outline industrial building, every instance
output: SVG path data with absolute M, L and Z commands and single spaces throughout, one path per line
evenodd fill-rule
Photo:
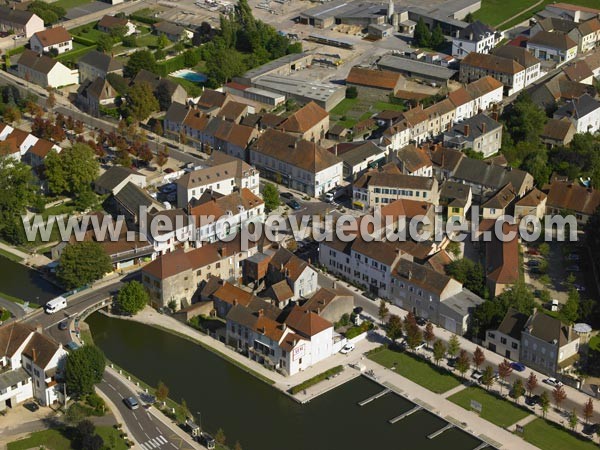
M 377 64 L 379 69 L 397 72 L 402 74 L 408 78 L 419 79 L 440 85 L 446 85 L 449 79 L 455 76 L 457 71 L 448 68 L 440 65 L 428 63 L 409 58 L 390 55 L 384 55 Z

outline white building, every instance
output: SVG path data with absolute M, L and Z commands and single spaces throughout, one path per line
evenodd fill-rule
M 11 32 L 17 34 L 24 34 L 26 38 L 30 38 L 36 32 L 44 30 L 44 21 L 38 16 L 30 11 L 22 10 L 6 6 L 0 6 L 0 31 Z
M 592 97 L 588 94 L 585 94 L 577 99 L 571 100 L 557 110 L 554 114 L 555 119 L 567 118 L 574 124 L 577 133 L 584 133 L 588 132 L 592 134 L 600 130 L 600 102 Z
M 21 78 L 45 88 L 50 87 L 54 88 L 76 84 L 79 82 L 79 74 L 78 70 L 72 70 L 67 67 L 58 61 L 45 55 L 26 49 L 21 55 L 17 63 L 17 75 Z
M 502 33 L 497 32 L 492 28 L 479 21 L 474 21 L 465 28 L 456 32 L 456 36 L 452 38 L 452 55 L 461 58 L 472 52 L 481 53 L 489 53 L 498 43 L 502 38 Z
M 561 65 L 575 58 L 577 54 L 578 44 L 566 34 L 558 32 L 540 31 L 527 41 L 527 49 L 538 59 L 544 61 L 553 61 L 557 65 Z
M 225 154 L 220 152 L 215 152 L 213 155 L 212 166 L 206 167 L 191 171 L 185 174 L 176 181 L 177 187 L 177 201 L 178 207 L 185 208 L 194 199 L 200 198 L 205 191 L 213 191 L 225 195 L 229 195 L 235 190 L 246 188 L 250 190 L 254 195 L 259 195 L 259 172 L 254 168 L 240 159 L 232 158 Z
M 62 346 L 41 333 L 19 323 L 14 322 L 0 327 L 0 411 L 8 407 L 13 408 L 24 401 L 34 398 L 41 406 L 48 406 L 59 401 L 63 401 L 62 388 L 56 381 L 57 374 L 62 370 L 66 353 Z
M 73 40 L 69 32 L 63 26 L 59 26 L 54 28 L 50 28 L 36 33 L 30 39 L 30 49 L 39 53 L 47 53 L 56 52 L 56 54 L 61 54 L 73 49 Z
M 310 196 L 317 197 L 342 183 L 343 175 L 343 162 L 336 156 L 314 142 L 310 142 L 280 131 L 269 129 L 257 140 L 250 146 L 250 163 L 261 171 L 264 176 L 277 181 L 288 187 L 304 192 Z

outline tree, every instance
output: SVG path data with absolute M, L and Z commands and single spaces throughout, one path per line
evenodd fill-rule
M 488 390 L 492 387 L 495 381 L 494 371 L 493 370 L 492 366 L 488 365 L 487 365 L 483 371 L 482 374 L 481 382 L 486 388 Z
M 456 369 L 458 370 L 462 377 L 464 377 L 465 373 L 469 370 L 470 364 L 470 358 L 467 351 L 463 349 L 460 352 L 455 365 Z
M 420 17 L 415 27 L 413 35 L 413 39 L 416 45 L 422 47 L 429 47 L 431 39 L 431 33 L 424 22 Z
M 573 409 L 569 416 L 569 425 L 572 431 L 575 431 L 575 429 L 578 423 L 578 417 L 576 413 L 575 409 Z
M 473 356 L 473 365 L 474 363 L 476 369 L 479 370 L 480 366 L 485 362 L 485 356 L 483 351 L 478 345 L 475 350 Z
M 460 343 L 457 336 L 453 333 L 448 342 L 448 347 L 447 352 L 450 358 L 450 359 L 454 359 L 458 354 L 460 350 Z
M 392 314 L 389 317 L 387 325 L 387 331 L 386 333 L 387 337 L 394 341 L 402 336 L 403 327 L 401 318 L 397 315 Z
M 560 406 L 562 403 L 567 397 L 566 391 L 564 390 L 563 386 L 556 386 L 552 393 L 557 409 L 560 409 Z
M 431 348 L 431 343 L 435 340 L 435 336 L 433 324 L 429 321 L 426 325 L 425 330 L 423 337 L 429 348 L 430 346 Z
M 158 136 L 160 138 L 163 134 L 163 128 L 160 120 L 155 120 L 152 126 L 152 132 Z
M 85 344 L 67 355 L 65 367 L 65 376 L 68 393 L 77 398 L 90 394 L 94 391 L 94 385 L 101 382 L 105 367 L 105 358 L 103 353 L 98 347 L 89 344 Z
M 155 73 L 157 69 L 156 62 L 155 58 L 152 52 L 148 50 L 139 50 L 131 55 L 128 62 L 124 69 L 124 76 L 130 78 L 134 78 L 140 70 L 144 69 L 149 71 Z
M 126 115 L 133 118 L 136 121 L 143 121 L 149 117 L 154 112 L 159 110 L 159 102 L 154 93 L 149 83 L 135 83 L 129 90 L 127 98 Z
M 465 22 L 469 23 L 473 23 L 474 22 L 474 18 L 472 13 L 470 12 L 464 17 Z
M 85 189 L 90 187 L 92 182 L 97 178 L 99 171 L 99 164 L 97 160 L 93 149 L 86 144 L 76 143 L 69 148 L 65 148 L 59 154 L 52 150 L 46 158 L 45 165 L 46 170 L 45 172 L 49 189 L 56 194 L 75 194 Z
M 200 59 L 198 52 L 191 49 L 188 50 L 187 50 L 183 53 L 183 57 L 184 65 L 187 67 L 193 67 L 197 65 L 199 63 Z
M 60 258 L 57 270 L 57 277 L 66 288 L 71 289 L 83 286 L 99 279 L 105 274 L 112 271 L 112 263 L 110 258 L 106 253 L 98 242 L 92 241 L 87 241 L 68 244 L 64 249 Z
M 346 88 L 346 92 L 345 94 L 346 98 L 351 99 L 357 98 L 358 96 L 358 91 L 356 87 L 357 86 L 349 86 Z
M 498 369 L 498 374 L 501 381 L 500 385 L 501 391 L 502 393 L 502 385 L 506 382 L 507 378 L 511 375 L 513 370 L 511 366 L 509 360 L 505 359 L 499 364 Z
M 156 163 L 161 169 L 162 171 L 163 166 L 167 163 L 169 156 L 169 151 L 167 146 L 165 144 L 159 151 L 156 158 Z
M 98 51 L 103 52 L 108 52 L 111 50 L 115 43 L 115 39 L 111 36 L 106 34 L 102 34 L 96 41 L 96 47 Z
M 588 398 L 588 400 L 583 407 L 583 415 L 585 419 L 586 424 L 589 424 L 590 419 L 593 417 L 594 411 L 594 406 L 592 398 Z
M 236 441 L 234 448 L 234 450 L 242 450 L 242 447 L 239 441 Z
M 187 402 L 183 399 L 182 399 L 179 406 L 179 416 L 182 420 L 182 422 L 183 422 L 192 416 L 192 415 L 187 405 Z
M 546 391 L 543 391 L 541 395 L 540 396 L 540 405 L 542 410 L 542 414 L 545 419 L 547 413 L 549 409 L 550 402 Z
M 15 124 L 19 124 L 22 118 L 22 116 L 20 110 L 15 106 L 9 106 L 4 110 L 3 115 L 5 121 Z
M 423 336 L 422 332 L 416 323 L 406 322 L 406 318 L 404 325 L 406 336 L 406 341 L 409 348 L 413 350 L 423 342 Z
M 559 317 L 561 321 L 568 324 L 572 324 L 578 319 L 579 313 L 580 298 L 579 293 L 573 286 L 569 290 L 567 301 L 561 308 L 559 312 Z
M 35 197 L 36 189 L 32 172 L 31 167 L 19 161 L 6 157 L 0 157 L 0 203 L 0 235 L 6 239 L 14 243 L 14 239 L 21 240 L 23 234 L 17 231 L 23 228 L 20 216 L 26 211 L 26 207 L 32 203 Z
M 447 274 L 448 275 L 463 283 L 464 287 L 472 291 L 481 296 L 484 296 L 485 286 L 485 276 L 483 268 L 480 263 L 475 263 L 471 260 L 467 258 L 461 258 L 448 264 L 445 269 Z
M 538 385 L 538 382 L 537 377 L 534 372 L 530 372 L 530 374 L 526 382 L 526 387 L 529 397 L 532 397 L 534 392 Z
M 381 322 L 384 323 L 386 318 L 389 314 L 389 309 L 387 306 L 386 302 L 382 299 L 380 302 L 378 310 L 378 316 Z
M 225 445 L 226 440 L 226 436 L 224 430 L 221 428 L 219 428 L 215 436 L 215 439 L 217 443 L 221 445 Z
M 445 345 L 443 341 L 439 339 L 438 339 L 434 342 L 433 349 L 433 357 L 437 365 L 439 365 L 439 361 L 440 361 L 445 357 L 446 353 L 446 349 Z
M 277 209 L 280 204 L 279 189 L 272 183 L 265 183 L 262 194 L 266 209 L 270 211 Z
M 140 282 L 133 280 L 122 287 L 119 291 L 116 301 L 117 306 L 120 311 L 133 315 L 140 311 L 148 304 L 149 298 L 149 294 Z
M 522 397 L 524 393 L 524 388 L 522 380 L 519 377 L 518 379 L 514 381 L 512 387 L 510 395 L 514 398 L 517 403 L 519 403 L 520 397 Z
M 534 103 L 526 92 L 522 92 L 512 104 L 510 108 L 506 108 L 502 117 L 505 123 L 506 130 L 513 142 L 523 142 L 538 143 L 540 135 L 547 120 L 546 112 Z
M 430 46 L 435 49 L 438 49 L 444 45 L 446 41 L 445 40 L 440 24 L 438 23 L 431 34 L 430 42 Z
M 116 157 L 114 161 L 114 164 L 122 167 L 126 167 L 128 168 L 132 166 L 133 162 L 131 156 L 131 155 L 128 149 L 119 149 L 117 152 Z

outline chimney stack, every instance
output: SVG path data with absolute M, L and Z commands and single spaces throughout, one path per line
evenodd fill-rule
M 37 359 L 37 352 L 35 348 L 32 348 L 32 360 L 35 362 Z
M 482 133 L 486 133 L 486 124 L 484 121 L 481 126 Z
M 470 132 L 470 126 L 467 124 L 465 124 L 464 127 L 464 136 L 467 137 L 469 136 Z
M 234 306 L 238 305 L 238 301 L 237 298 L 234 298 L 233 303 Z
M 262 317 L 264 315 L 264 311 L 262 308 L 258 310 L 258 317 Z

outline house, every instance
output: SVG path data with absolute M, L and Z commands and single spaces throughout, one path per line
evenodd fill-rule
M 600 10 L 588 7 L 581 6 L 568 3 L 559 2 L 546 5 L 545 9 L 539 12 L 538 15 L 540 19 L 548 17 L 554 17 L 566 19 L 579 23 L 579 22 L 591 19 L 600 15 Z
M 527 50 L 531 52 L 535 57 L 542 61 L 552 61 L 557 65 L 561 65 L 575 58 L 577 54 L 577 43 L 566 34 L 558 32 L 540 31 L 527 41 Z
M 110 34 L 120 30 L 124 30 L 123 36 L 128 36 L 134 34 L 136 31 L 136 26 L 130 21 L 127 18 L 108 15 L 104 15 L 98 22 L 96 26 L 98 30 Z
M 404 78 L 400 73 L 384 70 L 377 70 L 356 66 L 350 70 L 346 80 L 346 86 L 354 86 L 357 90 L 361 98 L 380 99 L 388 99 L 390 94 L 394 95 L 399 90 L 404 88 L 405 82 Z
M 483 346 L 491 351 L 499 354 L 510 360 L 515 361 L 519 359 L 520 355 L 521 336 L 526 324 L 529 319 L 529 315 L 518 312 L 515 308 L 509 308 L 498 328 L 491 330 L 487 330 Z
M 142 211 L 145 210 L 149 213 L 162 210 L 164 206 L 149 195 L 146 190 L 140 187 L 136 183 L 129 181 L 121 189 L 109 199 L 109 204 L 114 213 L 118 215 L 123 215 L 127 223 L 131 225 L 137 225 L 141 217 Z
M 559 73 L 548 81 L 535 87 L 530 91 L 530 95 L 532 102 L 544 109 L 549 110 L 554 110 L 557 102 L 562 102 L 578 98 L 587 93 L 593 96 L 595 95 L 595 91 L 593 87 L 588 85 L 570 80 L 565 73 Z
M 208 113 L 217 112 L 226 105 L 226 103 L 232 100 L 232 96 L 226 93 L 210 89 L 204 89 L 201 95 L 196 104 L 196 107 L 203 112 Z
M 141 188 L 146 188 L 146 176 L 130 168 L 118 166 L 113 166 L 107 170 L 94 181 L 94 189 L 97 194 L 102 195 L 111 194 L 115 195 L 129 183 L 132 183 Z
M 486 284 L 492 298 L 500 294 L 505 290 L 519 281 L 519 271 L 520 265 L 519 256 L 518 227 L 504 222 L 503 229 L 505 236 L 509 237 L 511 232 L 516 234 L 512 239 L 501 239 L 493 232 L 490 240 L 486 242 L 486 248 L 485 252 L 486 256 L 485 264 Z
M 546 210 L 546 214 L 574 214 L 579 225 L 584 225 L 594 213 L 600 205 L 600 191 L 592 188 L 588 188 L 572 182 L 555 180 L 549 186 L 545 186 L 543 190 L 547 193 Z
M 279 125 L 279 129 L 287 133 L 308 141 L 317 142 L 324 138 L 329 128 L 329 113 L 314 102 L 309 102 L 291 115 Z
M 162 21 L 157 23 L 153 24 L 153 31 L 158 35 L 165 35 L 170 41 L 174 42 L 178 42 L 185 39 L 190 39 L 193 37 L 193 33 L 187 30 L 182 26 L 166 21 Z
M 578 43 L 578 50 L 580 53 L 584 53 L 594 49 L 600 41 L 600 24 L 599 15 L 586 21 L 578 24 L 576 28 L 569 33 L 569 36 Z
M 45 159 L 52 150 L 56 151 L 58 154 L 62 150 L 60 146 L 50 141 L 43 139 L 38 139 L 33 146 L 29 148 L 24 156 L 23 161 L 30 165 L 31 167 L 35 168 L 40 166 L 44 164 Z
M 229 101 L 221 108 L 216 117 L 222 118 L 227 121 L 239 124 L 243 118 L 250 114 L 254 113 L 254 108 L 247 104 L 234 101 Z
M 543 192 L 536 188 L 535 188 L 515 203 L 514 212 L 514 216 L 517 221 L 519 221 L 526 216 L 533 216 L 541 220 L 546 210 L 547 195 Z
M 305 302 L 301 305 L 301 309 L 308 310 L 333 323 L 339 321 L 343 314 L 352 314 L 354 306 L 354 297 L 347 292 L 335 289 L 335 284 L 333 288 L 321 288 Z
M 12 8 L 5 6 L 0 6 L 0 31 L 5 32 L 11 32 L 17 34 L 23 34 L 27 38 L 31 38 L 36 33 L 45 29 L 44 22 L 39 16 L 29 11 Z
M 248 248 L 243 248 L 240 239 L 235 239 L 229 242 L 217 242 L 187 251 L 180 249 L 159 256 L 153 261 L 141 268 L 142 283 L 149 293 L 152 303 L 157 306 L 166 306 L 172 301 L 176 302 L 178 309 L 191 304 L 201 296 L 199 291 L 207 282 L 213 278 L 232 281 L 238 280 L 241 276 L 241 269 L 243 261 L 257 252 L 256 244 L 251 242 Z
M 588 94 L 585 94 L 577 99 L 570 100 L 564 105 L 557 109 L 553 117 L 557 119 L 565 118 L 570 120 L 574 125 L 577 133 L 594 133 L 600 130 L 600 102 Z
M 89 114 L 95 117 L 99 117 L 104 109 L 116 108 L 115 101 L 119 94 L 113 87 L 110 82 L 106 79 L 99 77 L 92 81 L 87 80 L 81 84 L 77 94 L 77 103 Z
M 30 49 L 39 53 L 44 53 L 61 54 L 73 49 L 73 40 L 69 32 L 63 26 L 58 26 L 53 28 L 49 28 L 35 33 L 30 40 Z
M 556 146 L 566 146 L 571 142 L 576 132 L 575 126 L 569 118 L 556 119 L 548 119 L 540 136 L 541 141 L 549 148 L 552 148 Z
M 398 169 L 396 173 L 388 172 L 382 172 L 378 170 L 373 170 L 361 176 L 353 185 L 353 207 L 366 211 L 376 206 L 381 206 L 392 202 L 399 199 L 416 200 L 427 202 L 436 205 L 438 201 L 438 183 L 436 179 L 432 177 L 425 177 L 408 175 L 400 173 Z
M 245 187 L 228 195 L 222 195 L 215 192 L 207 191 L 197 200 L 192 201 L 188 210 L 189 214 L 194 217 L 196 228 L 196 245 L 202 245 L 206 242 L 213 242 L 226 239 L 229 235 L 234 235 L 245 226 L 252 222 L 260 222 L 265 220 L 264 201 Z
M 428 320 L 437 325 L 457 334 L 462 335 L 466 333 L 470 315 L 477 306 L 485 301 L 468 290 L 463 288 L 462 284 L 446 275 L 424 266 L 405 259 L 400 259 L 394 269 L 391 278 L 391 289 L 390 293 L 391 301 L 396 305 Z
M 433 177 L 433 165 L 430 157 L 427 151 L 423 148 L 419 148 L 412 144 L 409 145 L 399 150 L 395 155 L 399 162 L 399 166 L 402 173 L 414 176 L 429 177 Z
M 22 402 L 33 399 L 41 406 L 50 406 L 58 402 L 64 402 L 63 392 L 64 386 L 58 381 L 63 373 L 65 360 L 67 353 L 61 345 L 42 333 L 40 329 L 32 329 L 25 325 L 18 322 L 12 322 L 0 327 L 0 410 L 4 411 L 8 408 L 14 408 Z
M 567 77 L 572 82 L 585 84 L 592 85 L 594 80 L 594 74 L 592 70 L 588 65 L 584 59 L 580 61 L 576 61 L 563 68 L 563 72 Z
M 482 219 L 497 219 L 509 213 L 507 209 L 516 198 L 512 184 L 508 183 L 485 202 L 481 206 Z
M 21 78 L 45 88 L 50 87 L 54 88 L 76 84 L 79 82 L 79 75 L 78 70 L 72 70 L 53 58 L 26 49 L 21 55 L 17 63 L 17 69 L 16 74 Z
M 304 192 L 312 197 L 317 197 L 341 184 L 343 173 L 343 163 L 340 159 L 317 144 L 277 130 L 269 129 L 250 145 L 249 162 L 261 172 L 265 177 L 277 180 L 286 186 Z
M 520 361 L 533 369 L 551 376 L 568 371 L 579 358 L 579 349 L 580 339 L 571 326 L 564 324 L 559 320 L 539 311 L 535 311 L 529 318 L 522 331 L 521 340 Z
M 271 285 L 284 281 L 288 284 L 293 294 L 293 299 L 306 298 L 318 290 L 318 279 L 317 272 L 311 267 L 309 263 L 303 260 L 284 248 L 280 248 L 270 257 L 266 275 L 266 284 Z
M 93 81 L 97 78 L 106 78 L 108 74 L 113 73 L 119 75 L 123 75 L 123 64 L 115 58 L 102 52 L 92 50 L 78 60 L 78 65 L 81 84 L 85 81 Z
M 480 112 L 491 109 L 502 102 L 503 92 L 504 85 L 501 82 L 490 76 L 484 76 L 448 94 L 448 98 L 455 107 L 454 122 L 460 122 Z
M 444 133 L 444 145 L 448 147 L 464 150 L 469 148 L 476 152 L 481 153 L 484 158 L 488 157 L 498 152 L 502 144 L 502 124 L 482 113 L 474 116 L 454 125 L 451 129 Z
M 540 78 L 544 73 L 541 69 L 541 61 L 525 48 L 511 45 L 506 45 L 495 48 L 492 52 L 493 55 L 504 58 L 511 59 L 516 61 L 525 68 L 524 88 L 530 85 Z
M 463 59 L 460 64 L 459 80 L 463 83 L 469 83 L 485 76 L 491 76 L 502 83 L 504 86 L 504 95 L 510 96 L 524 88 L 526 79 L 525 74 L 525 67 L 513 59 L 501 57 L 491 54 L 485 54 L 472 52 Z
M 440 197 L 439 204 L 445 208 L 444 212 L 448 222 L 461 222 L 461 223 L 467 219 L 467 214 L 472 204 L 472 191 L 470 186 L 465 184 L 447 180 L 442 185 L 440 189 Z
M 194 199 L 199 199 L 205 191 L 212 191 L 217 192 L 223 195 L 229 195 L 235 190 L 248 189 L 255 195 L 259 195 L 259 172 L 250 165 L 239 159 L 230 157 L 220 152 L 215 152 L 212 156 L 213 166 L 198 169 L 186 173 L 176 181 L 177 189 L 177 206 L 184 209 Z
M 380 147 L 371 140 L 367 141 L 362 141 L 336 144 L 328 150 L 342 160 L 343 164 L 343 176 L 345 180 L 354 181 L 366 171 L 385 161 L 387 153 L 387 150 Z
M 215 311 L 217 316 L 224 319 L 232 308 L 237 305 L 248 307 L 257 303 L 265 310 L 269 311 L 271 305 L 265 301 L 259 299 L 251 292 L 238 286 L 220 279 L 218 281 L 218 285 L 210 297 L 213 301 Z M 274 318 L 278 317 L 281 311 L 278 311 L 274 316 Z
M 463 29 L 457 32 L 452 39 L 452 55 L 461 58 L 472 52 L 483 53 L 489 53 L 498 43 L 502 38 L 502 33 L 497 32 L 492 28 L 478 20 L 476 20 Z

